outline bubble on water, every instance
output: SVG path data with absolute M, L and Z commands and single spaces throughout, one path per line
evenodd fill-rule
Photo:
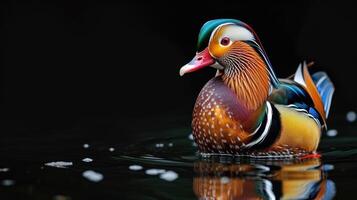
M 110 152 L 114 152 L 115 150 L 115 148 L 111 147 L 109 149 Z
M 350 122 L 355 122 L 357 118 L 357 115 L 355 111 L 349 111 L 346 116 L 347 121 Z
M 160 178 L 167 181 L 171 181 L 169 182 L 176 180 L 178 178 L 178 174 L 175 172 L 170 170 L 165 172 L 160 175 Z
M 82 174 L 82 176 L 90 181 L 94 182 L 98 182 L 102 180 L 103 180 L 104 176 L 100 173 L 96 172 L 92 170 L 86 170 L 88 171 L 84 171 Z
M 226 184 L 230 182 L 230 181 L 229 177 L 224 176 L 220 178 L 220 182 L 223 184 Z
M 71 162 L 61 161 L 57 161 L 55 162 L 51 162 L 45 163 L 45 166 L 48 166 L 58 168 L 66 168 L 73 165 L 73 163 Z
M 94 160 L 90 158 L 85 158 L 81 160 L 84 162 L 92 162 Z
M 338 133 L 339 132 L 335 129 L 332 129 L 328 130 L 326 134 L 327 134 L 327 136 L 331 137 L 335 137 Z
M 1 185 L 6 186 L 11 186 L 15 184 L 15 181 L 14 180 L 6 179 L 1 181 Z
M 89 148 L 91 146 L 88 144 L 83 144 L 83 148 Z
M 142 170 L 144 168 L 142 166 L 138 165 L 130 165 L 129 168 L 129 170 L 136 171 Z
M 165 173 L 165 170 L 163 169 L 149 169 L 144 172 L 148 175 L 156 175 L 160 174 Z
M 0 172 L 8 172 L 9 170 L 9 168 L 0 168 Z
M 194 140 L 193 135 L 194 134 L 191 134 L 187 137 L 191 140 Z
M 164 147 L 164 144 L 162 143 L 158 143 L 154 145 L 156 146 L 154 147 L 160 148 Z

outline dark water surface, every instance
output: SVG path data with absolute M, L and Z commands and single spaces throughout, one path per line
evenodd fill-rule
M 1 58 L 0 153 L 0 199 L 47 199 L 54 200 L 87 199 L 278 199 L 356 199 L 355 195 L 357 183 L 357 122 L 352 123 L 346 122 L 346 112 L 357 108 L 355 49 L 357 42 L 356 13 L 353 1 L 221 1 L 217 4 L 200 1 L 139 2 L 122 0 L 111 3 L 99 1 L 4 1 L 1 5 Z M 190 138 L 190 118 L 195 99 L 202 87 L 215 73 L 215 69 L 207 69 L 180 77 L 179 68 L 190 60 L 196 51 L 197 35 L 202 25 L 207 21 L 219 18 L 232 18 L 241 20 L 251 25 L 259 36 L 278 76 L 283 78 L 295 73 L 298 65 L 303 60 L 316 62 L 310 72 L 327 71 L 336 88 L 328 123 L 329 127 L 339 131 L 336 137 L 323 136 L 319 150 L 322 158 L 301 161 L 283 160 L 251 160 L 227 157 L 199 158 Z
M 336 137 L 331 138 L 323 137 L 319 151 L 323 157 L 303 160 L 264 160 L 224 157 L 199 157 L 193 142 L 189 137 L 190 133 L 188 123 L 180 123 L 188 119 L 184 118 L 168 122 L 167 118 L 151 119 L 146 123 L 155 122 L 161 122 L 163 128 L 151 128 L 147 131 L 138 124 L 133 123 L 130 137 L 120 137 L 125 133 L 119 132 L 116 138 L 102 133 L 100 128 L 96 129 L 97 134 L 85 135 L 86 131 L 91 132 L 81 127 L 64 135 L 64 131 L 51 132 L 51 134 L 12 136 L 3 137 L 1 141 L 0 162 L 0 199 L 53 199 L 57 200 L 78 199 L 217 199 L 336 199 L 349 199 L 350 195 L 354 194 L 357 174 L 357 138 L 344 136 L 341 129 Z

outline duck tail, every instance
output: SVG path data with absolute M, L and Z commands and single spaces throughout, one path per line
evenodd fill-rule
M 324 121 L 326 120 L 328 111 L 329 111 L 329 100 L 331 103 L 332 94 L 333 90 L 330 89 L 328 93 L 326 88 L 334 88 L 330 80 L 329 82 L 331 86 L 327 87 L 321 87 L 323 86 L 320 82 L 317 86 L 317 84 L 321 77 L 326 77 L 321 80 L 326 79 L 327 76 L 323 76 L 319 77 L 315 76 L 315 81 L 313 78 L 310 74 L 307 68 L 306 62 L 302 62 L 299 66 L 294 76 L 294 81 L 300 84 L 305 87 L 306 90 L 312 99 L 315 107 L 320 114 Z M 324 85 L 328 83 L 324 82 Z M 320 89 L 317 87 L 318 85 Z M 322 95 L 326 95 L 326 97 L 324 96 Z
M 317 72 L 312 75 L 313 82 L 314 82 L 319 93 L 321 97 L 322 103 L 323 101 L 324 109 L 326 114 L 326 118 L 328 117 L 331 104 L 333 95 L 335 90 L 335 88 L 332 82 L 326 72 Z

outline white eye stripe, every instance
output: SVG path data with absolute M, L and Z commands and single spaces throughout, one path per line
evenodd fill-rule
M 222 26 L 226 26 L 221 38 L 219 39 L 219 43 L 220 42 L 222 38 L 226 37 L 230 38 L 230 42 L 236 41 L 244 41 L 255 40 L 255 38 L 253 34 L 247 29 L 241 26 L 231 23 L 225 23 L 220 25 L 212 32 L 212 33 L 210 37 L 210 43 L 217 30 L 219 30 Z M 232 43 L 228 44 L 230 45 Z
M 223 38 L 225 36 L 230 38 L 231 40 L 238 41 L 245 41 L 254 40 L 254 35 L 247 29 L 243 27 L 234 25 L 230 25 L 226 27 L 223 34 Z

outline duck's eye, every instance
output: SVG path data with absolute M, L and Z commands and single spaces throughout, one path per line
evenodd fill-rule
M 221 45 L 226 46 L 230 44 L 230 39 L 227 37 L 223 37 L 220 42 Z

